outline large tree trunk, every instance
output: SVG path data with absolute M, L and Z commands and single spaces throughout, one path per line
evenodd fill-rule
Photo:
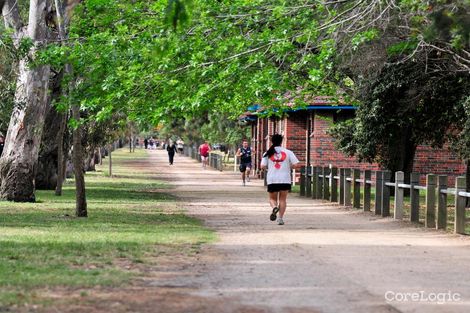
M 76 217 L 87 217 L 87 206 L 85 189 L 83 153 L 82 138 L 82 130 L 83 128 L 80 124 L 80 113 L 78 105 L 73 104 L 72 107 L 72 117 L 77 121 L 79 125 L 73 132 L 73 163 L 75 180 L 76 192 Z
M 21 202 L 28 202 L 35 201 L 35 181 L 36 165 L 47 107 L 50 71 L 49 66 L 39 66 L 32 68 L 28 67 L 27 60 L 34 57 L 38 44 L 42 45 L 49 39 L 49 32 L 46 22 L 46 16 L 50 10 L 48 0 L 30 0 L 29 23 L 27 28 L 16 32 L 16 37 L 20 38 L 29 37 L 34 45 L 29 56 L 20 61 L 19 65 L 17 85 L 15 95 L 15 107 L 12 113 L 5 143 L 3 154 L 0 160 L 0 173 L 1 177 L 0 192 L 0 198 Z M 19 12 L 11 11 L 12 16 Z M 16 3 L 9 8 L 18 7 Z
M 64 146 L 64 139 L 65 131 L 67 120 L 67 113 L 62 113 L 61 118 L 59 132 L 57 135 L 57 143 L 58 147 L 57 154 L 57 160 L 58 165 L 57 174 L 57 183 L 55 191 L 55 196 L 62 196 L 62 191 L 63 183 L 65 179 L 66 157 Z
M 37 171 L 35 181 L 36 189 L 47 190 L 53 190 L 57 187 L 59 169 L 58 149 L 59 145 L 58 140 L 58 134 L 63 133 L 62 129 L 63 114 L 59 113 L 51 105 L 45 121 L 40 151 L 39 152 L 37 167 Z
M 46 116 L 47 95 L 49 76 L 49 67 L 43 66 L 33 69 L 27 69 L 25 61 L 21 61 L 19 79 L 15 99 L 17 107 L 13 111 L 10 122 L 5 143 L 4 151 L 0 160 L 0 173 L 1 177 L 0 196 L 3 199 L 23 202 L 26 201 L 35 201 L 35 176 L 36 170 L 35 166 L 37 161 L 39 148 L 41 143 L 42 128 Z

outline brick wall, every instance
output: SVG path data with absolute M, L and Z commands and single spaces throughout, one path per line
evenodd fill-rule
M 311 163 L 315 166 L 327 166 L 331 164 L 337 167 L 345 167 L 358 168 L 362 170 L 378 170 L 379 166 L 375 163 L 371 164 L 370 163 L 360 162 L 355 158 L 348 157 L 334 148 L 334 139 L 327 134 L 327 129 L 333 124 L 332 113 L 327 111 L 315 112 L 313 127 L 313 133 L 311 154 Z
M 306 144 L 307 132 L 306 133 L 307 125 L 307 115 L 303 114 L 299 112 L 291 113 L 289 117 L 284 119 L 285 123 L 284 141 L 283 145 L 289 149 L 292 150 L 299 160 L 301 162 L 305 164 L 306 162 L 306 154 L 307 148 Z
M 360 162 L 355 158 L 348 157 L 338 151 L 334 147 L 334 139 L 327 134 L 327 129 L 333 124 L 333 115 L 332 111 L 316 111 L 314 116 L 313 125 L 313 136 L 311 139 L 310 161 L 312 166 L 327 166 L 331 164 L 337 167 L 343 167 L 358 168 L 362 170 L 378 170 L 379 166 L 375 164 Z M 271 119 L 258 121 L 258 126 L 259 133 L 258 137 L 260 141 L 266 136 L 263 132 L 262 123 L 268 122 L 269 136 L 278 131 L 285 136 L 284 146 L 293 151 L 302 163 L 306 163 L 307 141 L 308 135 L 307 133 L 308 113 L 304 111 L 291 113 L 288 117 L 281 120 L 277 120 Z M 459 160 L 456 155 L 450 152 L 448 148 L 438 149 L 423 145 L 418 147 L 414 162 L 414 171 L 420 173 L 425 174 L 430 173 L 451 176 L 449 180 L 450 185 L 454 183 L 453 177 L 465 174 L 465 166 L 462 160 Z M 270 142 L 266 142 L 266 148 L 258 147 L 264 151 L 259 151 L 258 156 L 269 147 Z M 424 174 L 421 179 L 421 183 L 425 182 Z
M 448 184 L 452 186 L 454 185 L 456 176 L 461 176 L 465 175 L 465 165 L 463 161 L 458 158 L 456 154 L 452 153 L 446 145 L 441 149 L 431 147 L 426 145 L 421 146 L 418 146 L 414 161 L 413 171 L 424 174 L 449 175 L 449 180 Z M 421 183 L 425 184 L 425 177 L 421 177 Z

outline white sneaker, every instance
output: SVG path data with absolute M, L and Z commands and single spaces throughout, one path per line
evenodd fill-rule
M 282 218 L 280 216 L 277 221 L 278 225 L 284 225 L 284 222 Z

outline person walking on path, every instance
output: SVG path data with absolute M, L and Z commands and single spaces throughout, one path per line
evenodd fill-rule
M 208 143 L 208 141 L 205 141 L 204 143 L 200 145 L 199 149 L 199 153 L 201 157 L 202 167 L 205 169 L 207 165 L 208 161 L 209 154 L 211 150 L 211 148 Z
M 252 152 L 251 148 L 248 144 L 248 140 L 243 140 L 242 145 L 237 151 L 236 155 L 241 158 L 240 159 L 240 164 L 239 169 L 241 173 L 243 187 L 244 185 L 245 187 L 246 181 L 250 182 L 250 173 L 252 166 L 252 154 L 254 154 L 254 152 Z
M 167 146 L 166 145 L 166 149 L 168 153 L 169 161 L 169 165 L 173 165 L 174 157 L 175 154 L 177 150 L 176 146 L 173 141 L 170 140 Z
M 184 145 L 184 141 L 181 139 L 180 139 L 176 141 L 177 149 L 179 154 L 182 155 L 183 155 Z
M 284 225 L 284 221 L 283 218 L 286 210 L 288 193 L 291 189 L 292 178 L 291 177 L 291 169 L 299 168 L 300 164 L 298 159 L 293 152 L 281 146 L 283 139 L 283 135 L 275 134 L 271 137 L 272 146 L 265 152 L 261 161 L 261 169 L 267 168 L 267 190 L 269 194 L 269 200 L 272 210 L 270 217 L 270 221 L 275 221 L 279 211 L 278 225 Z
M 147 138 L 145 138 L 144 141 L 144 145 L 145 149 L 148 149 L 148 143 L 149 143 Z

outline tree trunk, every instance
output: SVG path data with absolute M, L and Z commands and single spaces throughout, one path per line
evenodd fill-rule
M 465 174 L 466 180 L 466 191 L 469 192 L 470 192 L 470 159 L 468 159 L 465 161 L 466 167 L 466 176 Z M 467 208 L 470 208 L 470 198 L 467 198 Z
M 47 0 L 30 0 L 30 6 L 28 27 L 22 31 L 17 31 L 16 35 L 18 42 L 22 38 L 29 37 L 34 45 L 28 56 L 19 62 L 17 85 L 15 95 L 15 107 L 12 113 L 5 143 L 3 154 L 0 160 L 0 174 L 1 178 L 0 189 L 0 198 L 13 201 L 24 202 L 35 202 L 35 180 L 36 166 L 46 112 L 48 97 L 50 70 L 49 66 L 40 66 L 29 68 L 28 61 L 31 57 L 33 60 L 39 44 L 43 45 L 47 42 L 49 33 L 46 23 L 46 15 L 51 11 Z M 13 10 L 10 15 L 14 15 L 18 13 Z M 17 8 L 16 2 L 12 8 Z
M 110 145 L 108 154 L 109 158 L 109 176 L 112 177 L 112 151 L 113 147 L 114 146 Z
M 87 217 L 87 206 L 85 189 L 85 185 L 83 165 L 83 158 L 82 135 L 82 128 L 83 128 L 80 124 L 80 113 L 78 105 L 73 104 L 72 107 L 72 117 L 77 121 L 79 126 L 73 131 L 73 163 L 75 180 L 76 192 L 76 217 Z
M 37 170 L 35 178 L 35 188 L 41 190 L 53 190 L 57 187 L 59 162 L 58 157 L 58 147 L 59 149 L 58 137 L 61 131 L 63 116 L 61 113 L 57 112 L 55 108 L 48 104 L 48 111 L 43 128 L 43 134 L 41 142 L 41 146 L 39 152 L 37 166 Z M 58 98 L 57 91 L 53 91 L 52 98 Z
M 15 98 L 16 107 L 13 111 L 10 122 L 5 143 L 4 151 L 0 160 L 0 173 L 1 177 L 0 194 L 0 198 L 7 200 L 21 202 L 35 202 L 35 182 L 36 166 L 46 112 L 47 100 L 47 93 L 49 82 L 49 76 L 50 70 L 48 66 L 41 66 L 28 70 L 25 59 L 20 62 L 18 83 Z
M 95 148 L 91 146 L 90 150 L 85 159 L 85 170 L 86 172 L 91 171 L 96 171 L 95 162 Z
M 98 150 L 99 154 L 99 164 L 102 165 L 103 165 L 103 159 L 105 158 L 104 154 L 106 153 L 103 153 L 103 149 L 101 146 Z
M 59 132 L 57 135 L 57 143 L 58 147 L 57 154 L 57 161 L 58 165 L 57 174 L 57 183 L 55 191 L 55 196 L 62 196 L 62 191 L 63 183 L 65 179 L 66 158 L 64 150 L 64 137 L 67 120 L 67 114 L 62 112 L 61 117 Z

